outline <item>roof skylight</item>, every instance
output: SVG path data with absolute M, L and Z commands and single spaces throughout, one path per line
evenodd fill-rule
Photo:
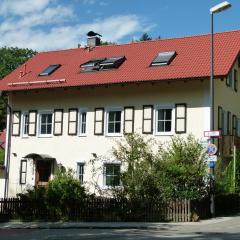
M 172 51 L 168 52 L 162 52 L 158 53 L 158 54 L 151 64 L 151 66 L 156 66 L 169 65 L 171 61 L 175 58 L 176 54 L 176 51 Z
M 115 69 L 119 67 L 125 60 L 126 59 L 125 56 L 119 56 L 117 57 L 103 58 L 93 59 L 85 63 L 80 65 L 82 73 L 83 72 L 88 72 L 106 70 L 111 69 Z
M 54 65 L 50 65 L 39 74 L 39 76 L 47 76 L 51 74 L 58 69 L 61 65 L 62 64 L 52 64 Z

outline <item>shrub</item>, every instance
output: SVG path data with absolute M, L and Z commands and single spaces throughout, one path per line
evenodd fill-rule
M 3 165 L 4 165 L 5 153 L 5 151 L 1 149 L 0 150 L 0 166 Z
M 190 135 L 186 139 L 179 137 L 173 137 L 169 143 L 163 146 L 155 143 L 152 139 L 147 139 L 137 134 L 132 134 L 130 135 L 126 135 L 124 142 L 119 142 L 113 153 L 115 157 L 123 162 L 126 167 L 126 171 L 122 173 L 121 178 L 123 189 L 120 193 L 130 198 L 154 199 L 163 200 L 181 198 L 195 199 L 204 197 L 208 191 L 207 181 L 208 177 L 207 166 L 205 160 L 205 154 L 203 148 L 197 139 Z M 158 149 L 158 151 L 154 151 L 154 149 Z

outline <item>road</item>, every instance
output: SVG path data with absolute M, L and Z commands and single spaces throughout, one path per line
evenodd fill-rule
M 213 240 L 230 240 L 234 239 L 235 240 L 240 239 L 240 216 L 217 221 L 209 221 L 202 223 L 188 224 L 169 224 L 159 225 L 158 229 L 4 229 L 0 230 L 0 240 L 13 240 L 17 239 L 32 240 L 39 240 L 37 239 L 46 240 L 75 240 L 79 239 L 94 240 L 104 239 L 109 240 L 131 240 L 135 239 L 144 240 L 151 239 L 155 240 L 160 239 L 169 239 L 200 240 L 204 239 Z

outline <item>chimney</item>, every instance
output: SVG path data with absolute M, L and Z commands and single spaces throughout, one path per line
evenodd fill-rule
M 87 34 L 88 38 L 87 39 L 87 46 L 91 48 L 93 48 L 100 45 L 101 41 L 100 37 L 101 37 L 103 36 L 99 34 L 92 31 L 89 31 Z

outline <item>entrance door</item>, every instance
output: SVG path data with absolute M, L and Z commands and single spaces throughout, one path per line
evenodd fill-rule
M 45 186 L 47 185 L 49 180 L 50 180 L 51 172 L 52 161 L 44 160 L 37 160 L 36 163 L 36 186 Z

